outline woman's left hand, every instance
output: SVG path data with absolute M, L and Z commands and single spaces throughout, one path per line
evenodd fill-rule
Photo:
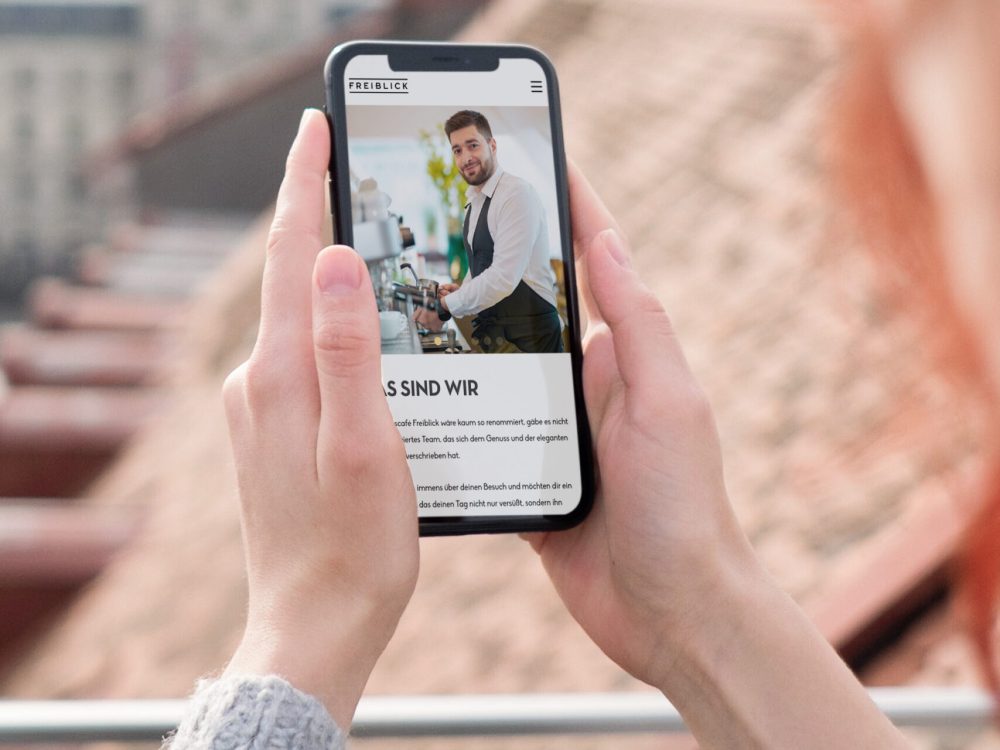
M 226 379 L 224 397 L 238 479 L 249 586 L 249 608 L 245 635 L 225 674 L 280 674 L 298 688 L 319 697 L 346 732 L 371 670 L 385 647 L 414 589 L 418 567 L 418 530 L 415 493 L 400 436 L 395 427 L 381 387 L 379 317 L 365 264 L 353 250 L 343 246 L 321 248 L 330 135 L 325 118 L 318 110 L 306 110 L 290 152 L 267 247 L 259 334 L 250 358 Z

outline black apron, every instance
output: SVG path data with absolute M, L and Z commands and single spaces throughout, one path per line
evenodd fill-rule
M 511 294 L 490 307 L 480 311 L 473 321 L 473 338 L 477 340 L 481 349 L 488 353 L 505 349 L 505 340 L 523 353 L 563 352 L 560 318 L 557 309 L 521 279 Z M 492 197 L 486 197 L 478 219 L 471 247 L 468 238 L 472 203 L 467 206 L 463 229 L 463 241 L 469 261 L 469 272 L 474 279 L 493 264 L 494 241 L 489 231 L 487 219 Z

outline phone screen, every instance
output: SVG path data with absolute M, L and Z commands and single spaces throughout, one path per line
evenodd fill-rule
M 579 509 L 585 488 L 582 480 L 579 388 L 575 301 L 567 296 L 571 257 L 565 192 L 557 190 L 558 153 L 554 147 L 550 87 L 556 84 L 538 61 L 525 57 L 500 57 L 492 70 L 400 70 L 386 54 L 357 54 L 343 66 L 342 101 L 348 175 L 338 177 L 350 185 L 350 237 L 345 237 L 366 260 L 378 303 L 381 330 L 383 390 L 406 448 L 422 519 L 565 517 Z

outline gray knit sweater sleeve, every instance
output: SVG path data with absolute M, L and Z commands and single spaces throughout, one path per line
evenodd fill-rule
M 177 731 L 163 746 L 176 750 L 235 750 L 239 748 L 278 750 L 344 750 L 345 738 L 322 704 L 314 698 L 296 689 L 286 681 L 274 675 L 233 677 L 200 682 Z

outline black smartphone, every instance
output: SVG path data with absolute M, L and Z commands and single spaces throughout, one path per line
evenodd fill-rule
M 593 503 L 594 477 L 590 436 L 581 387 L 581 351 L 563 140 L 555 70 L 543 53 L 526 46 L 365 41 L 334 48 L 325 66 L 326 108 L 331 126 L 330 191 L 335 241 L 353 246 L 368 266 L 380 313 L 383 389 L 405 446 L 416 490 L 422 535 L 535 531 L 567 528 L 583 520 Z

